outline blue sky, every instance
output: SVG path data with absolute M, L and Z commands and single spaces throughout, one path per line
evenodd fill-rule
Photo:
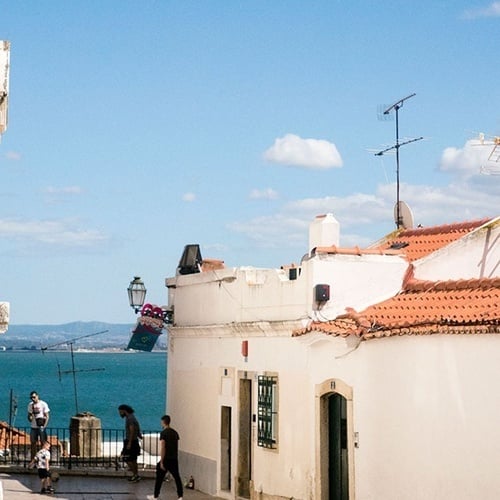
M 8 127 L 0 144 L 0 300 L 10 301 L 12 324 L 97 320 L 126 323 L 135 321 L 125 291 L 134 274 L 142 277 L 148 289 L 148 302 L 166 303 L 165 277 L 173 276 L 185 244 L 200 243 L 203 257 L 223 259 L 228 266 L 274 267 L 299 261 L 308 248 L 308 225 L 316 215 L 332 211 L 340 224 L 342 246 L 367 245 L 394 229 L 393 208 L 396 198 L 395 156 L 372 154 L 395 143 L 395 121 L 379 119 L 381 109 L 415 92 L 399 111 L 400 140 L 424 136 L 423 140 L 400 148 L 400 196 L 412 209 L 416 224 L 435 225 L 499 215 L 500 177 L 480 173 L 492 146 L 477 146 L 478 132 L 500 136 L 500 68 L 497 60 L 500 37 L 500 2 L 476 0 L 448 2 L 358 1 L 324 0 L 214 1 L 10 1 L 0 0 L 0 40 L 11 41 Z

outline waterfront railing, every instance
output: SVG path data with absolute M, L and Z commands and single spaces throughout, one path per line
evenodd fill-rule
M 51 445 L 51 467 L 66 469 L 103 469 L 118 471 L 127 467 L 122 454 L 124 435 L 123 429 L 104 429 L 100 428 L 84 429 L 52 428 L 46 428 L 47 438 Z M 20 466 L 28 468 L 31 458 L 32 451 L 30 437 L 30 427 L 20 428 L 15 428 L 7 426 L 0 426 L 0 465 Z M 141 441 L 141 454 L 137 460 L 140 469 L 154 469 L 158 461 L 160 452 L 159 443 L 159 432 L 144 432 Z M 40 449 L 41 444 L 37 442 L 36 450 Z

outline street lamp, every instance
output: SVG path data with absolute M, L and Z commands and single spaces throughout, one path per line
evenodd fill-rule
M 147 291 L 143 282 L 140 277 L 136 276 L 131 282 L 127 290 L 128 291 L 129 301 L 130 306 L 134 309 L 136 314 L 137 314 L 143 305 L 145 301 L 146 293 Z
M 135 313 L 140 313 L 128 344 L 127 349 L 146 351 L 150 353 L 167 324 L 173 324 L 173 308 L 163 307 L 149 303 L 145 304 L 146 293 L 146 289 L 144 284 L 140 277 L 135 276 L 127 289 L 128 293 L 130 306 L 134 309 Z

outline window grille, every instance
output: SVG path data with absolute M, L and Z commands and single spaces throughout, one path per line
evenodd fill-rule
M 277 424 L 278 414 L 277 410 L 278 406 L 277 391 L 277 376 L 267 376 L 263 375 L 258 377 L 258 446 L 269 448 L 277 448 Z

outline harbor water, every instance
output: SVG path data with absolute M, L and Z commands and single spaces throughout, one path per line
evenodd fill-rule
M 166 372 L 167 352 L 85 352 L 75 351 L 72 356 L 69 351 L 54 352 L 50 351 L 1 351 L 0 356 L 0 420 L 8 422 L 17 427 L 28 427 L 27 412 L 30 391 L 38 391 L 40 398 L 48 403 L 51 411 L 49 427 L 69 428 L 71 418 L 78 413 L 90 412 L 100 419 L 103 428 L 112 429 L 122 429 L 123 423 L 116 408 L 123 403 L 133 407 L 144 431 L 157 431 L 160 427 L 159 421 L 161 416 L 166 413 Z

